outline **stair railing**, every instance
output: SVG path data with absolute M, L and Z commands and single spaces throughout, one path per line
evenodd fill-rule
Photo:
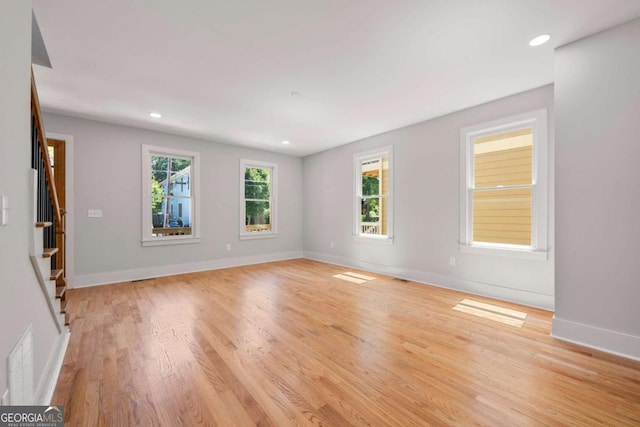
M 50 222 L 52 225 L 44 229 L 44 248 L 58 248 L 58 252 L 51 257 L 51 269 L 61 269 L 62 273 L 58 281 L 62 284 L 66 283 L 63 261 L 65 256 L 65 228 L 64 213 L 61 209 L 54 181 L 54 174 L 52 169 L 37 91 L 32 69 L 31 74 L 31 107 L 32 141 L 31 167 L 38 171 L 37 196 L 37 222 Z M 57 235 L 62 235 L 62 239 L 57 239 Z

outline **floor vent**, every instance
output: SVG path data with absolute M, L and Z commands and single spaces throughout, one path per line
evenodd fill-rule
M 527 316 L 527 313 L 518 311 L 495 305 L 469 299 L 465 299 L 452 308 L 453 310 L 480 317 L 511 326 L 520 328 L 522 327 Z
M 409 281 L 409 280 L 401 278 L 395 277 L 394 276 L 393 280 L 398 281 L 405 283 L 408 283 Z
M 34 396 L 33 336 L 31 324 L 25 332 L 9 355 L 8 362 L 8 380 L 10 405 L 33 405 Z

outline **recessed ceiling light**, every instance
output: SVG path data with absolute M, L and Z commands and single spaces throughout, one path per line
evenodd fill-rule
M 149 116 L 156 119 L 162 118 L 162 114 L 161 114 L 157 112 L 151 112 L 150 111 Z
M 529 43 L 529 45 L 533 47 L 542 45 L 543 44 L 549 41 L 551 37 L 547 34 L 543 34 L 536 37 L 532 39 Z
M 291 142 L 287 140 L 283 140 L 282 143 L 284 145 L 289 145 L 290 143 Z

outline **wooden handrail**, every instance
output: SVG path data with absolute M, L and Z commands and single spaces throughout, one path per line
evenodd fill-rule
M 62 220 L 62 215 L 56 190 L 49 156 L 47 144 L 41 112 L 34 76 L 33 69 L 31 69 L 31 113 L 35 119 L 35 124 L 37 131 L 37 136 L 40 147 L 43 154 L 45 166 L 45 172 L 53 207 L 56 222 L 59 227 L 64 227 Z

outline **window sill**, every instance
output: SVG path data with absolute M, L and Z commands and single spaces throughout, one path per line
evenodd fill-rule
M 266 238 L 277 238 L 279 234 L 275 233 L 255 233 L 253 234 L 241 234 L 239 238 L 242 240 L 265 239 Z
M 372 235 L 368 236 L 362 235 L 353 235 L 354 242 L 355 241 L 377 244 L 385 244 L 392 245 L 394 242 L 394 238 L 387 236 L 376 236 Z
M 142 247 L 153 246 L 175 245 L 180 244 L 189 244 L 200 243 L 200 237 L 184 237 L 180 238 L 160 238 L 142 239 Z
M 496 246 L 492 246 L 459 244 L 460 253 L 466 253 L 483 255 L 498 256 L 512 258 L 525 259 L 535 261 L 547 261 L 548 257 L 548 251 L 540 251 L 528 249 L 509 248 Z

